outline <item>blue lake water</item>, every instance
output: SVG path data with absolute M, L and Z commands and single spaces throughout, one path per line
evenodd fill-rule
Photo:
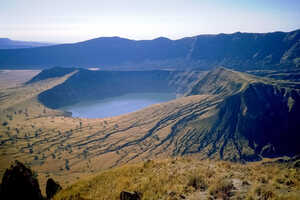
M 146 107 L 150 105 L 169 101 L 176 98 L 176 95 L 173 93 L 130 93 L 123 95 L 119 96 L 105 99 L 79 103 L 74 105 L 61 108 L 63 110 L 71 112 L 73 117 L 92 118 L 100 118 L 116 116 L 136 111 Z

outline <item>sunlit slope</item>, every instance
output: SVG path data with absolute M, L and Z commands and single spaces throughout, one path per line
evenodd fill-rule
M 19 94 L 18 89 L 13 90 L 1 102 L 1 123 L 8 122 L 1 126 L 2 134 L 0 150 L 1 156 L 1 169 L 8 166 L 7 161 L 18 159 L 28 163 L 41 174 L 40 178 L 50 175 L 64 184 L 86 174 L 92 174 L 96 171 L 130 162 L 137 162 L 148 159 L 164 158 L 172 156 L 189 155 L 202 158 L 211 158 L 240 161 L 258 160 L 262 157 L 269 157 L 285 155 L 294 155 L 299 153 L 299 147 L 296 143 L 299 139 L 299 127 L 296 116 L 299 116 L 299 91 L 297 83 L 285 81 L 277 81 L 265 78 L 259 78 L 251 75 L 222 68 L 218 68 L 197 79 L 189 72 L 171 75 L 180 79 L 170 79 L 169 84 L 181 85 L 176 89 L 184 90 L 185 96 L 166 103 L 154 105 L 134 113 L 111 118 L 97 119 L 85 119 L 66 117 L 62 112 L 47 108 L 37 101 L 37 96 L 48 88 L 52 88 L 62 85 L 75 76 L 77 72 L 52 80 L 62 80 L 49 87 L 44 86 L 49 80 L 40 81 L 36 83 L 45 89 L 39 90 L 32 83 L 23 88 L 24 93 L 33 95 L 29 97 L 14 98 Z M 18 103 L 10 104 L 10 99 L 18 99 Z M 27 109 L 27 114 L 17 111 Z M 8 94 L 5 90 L 2 94 Z
M 65 113 L 47 108 L 37 100 L 37 96 L 44 91 L 62 84 L 66 80 L 78 73 L 77 71 L 62 77 L 58 77 L 50 79 L 45 79 L 41 78 L 38 82 L 26 85 L 22 87 L 3 91 L 3 97 L 1 100 L 1 123 L 5 123 L 0 127 L 3 131 L 1 137 L 1 170 L 9 166 L 9 161 L 16 159 L 22 160 L 40 172 L 40 179 L 48 175 L 46 174 L 52 174 L 65 182 L 70 181 L 85 173 L 91 173 L 96 170 L 113 166 L 119 163 L 118 160 L 126 162 L 123 157 L 130 160 L 130 156 L 123 155 L 126 151 L 120 153 L 118 149 L 122 149 L 127 146 L 135 146 L 138 142 L 148 138 L 147 133 L 161 118 L 167 118 L 167 115 L 174 113 L 188 104 L 193 104 L 194 97 L 190 97 L 188 101 L 184 100 L 180 100 L 166 105 L 156 105 L 152 108 L 147 109 L 130 115 L 104 119 L 84 119 L 65 117 Z M 177 85 L 181 83 L 192 84 L 200 74 L 196 72 L 184 72 L 173 77 L 177 77 L 168 84 Z M 184 92 L 185 88 L 181 85 L 177 90 Z M 121 147 L 114 149 L 114 143 L 121 145 Z M 59 176 L 63 174 L 66 176 L 70 175 L 70 179 Z M 126 145 L 127 141 L 131 141 L 130 145 Z M 97 165 L 99 161 L 103 164 L 101 166 Z M 98 162 L 94 165 L 90 162 Z
M 250 163 L 244 164 L 220 161 L 202 160 L 201 161 L 189 158 L 180 158 L 168 159 L 150 160 L 135 164 L 127 164 L 123 166 L 101 172 L 91 177 L 85 178 L 65 188 L 54 197 L 55 200 L 72 199 L 86 199 L 115 200 L 120 199 L 120 193 L 123 191 L 137 191 L 143 199 L 155 200 L 160 199 L 188 199 L 192 200 L 207 199 L 276 199 L 295 200 L 299 199 L 300 191 L 300 176 L 296 167 L 296 161 L 281 164 L 274 162 Z

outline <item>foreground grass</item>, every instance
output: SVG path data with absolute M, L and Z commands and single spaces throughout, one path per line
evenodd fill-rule
M 55 196 L 55 200 L 66 199 L 119 199 L 120 191 L 137 191 L 143 194 L 143 199 L 151 199 L 155 200 L 160 199 L 226 199 L 299 199 L 300 195 L 300 180 L 299 169 L 278 164 L 270 164 L 266 165 L 261 163 L 242 164 L 219 161 L 215 161 L 205 160 L 201 161 L 190 158 L 178 158 L 174 159 L 160 160 L 154 161 L 150 160 L 139 164 L 131 164 L 105 171 L 96 176 L 82 180 L 66 188 Z

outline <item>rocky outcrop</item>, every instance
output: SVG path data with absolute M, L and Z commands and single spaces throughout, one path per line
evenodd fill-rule
M 0 199 L 7 200 L 17 200 L 21 199 L 40 200 L 45 200 L 41 193 L 41 192 L 37 178 L 36 179 L 37 174 L 33 172 L 23 164 L 19 161 L 15 161 L 15 163 L 8 169 L 5 172 L 2 179 L 2 184 L 0 184 Z M 53 196 L 63 188 L 50 177 L 47 181 L 46 189 L 47 199 L 52 199 Z
M 54 195 L 62 189 L 62 187 L 56 182 L 51 178 L 50 177 L 47 181 L 46 187 L 46 191 L 47 199 L 51 199 Z
M 10 168 L 5 171 L 2 181 L 0 199 L 5 200 L 18 200 L 23 199 L 38 200 L 42 200 L 43 198 L 40 190 L 38 181 L 33 172 L 23 164 L 21 162 L 15 161 L 15 162 Z

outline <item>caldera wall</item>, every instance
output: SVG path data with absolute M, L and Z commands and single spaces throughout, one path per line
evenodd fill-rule
M 74 104 L 83 101 L 103 99 L 129 93 L 138 93 L 157 92 L 168 93 L 172 92 L 177 93 L 182 93 L 186 91 L 189 84 L 192 84 L 202 72 L 196 72 L 190 73 L 159 70 L 153 71 L 95 71 L 79 69 L 77 73 L 72 76 L 63 83 L 53 88 L 42 93 L 38 97 L 39 101 L 50 108 L 58 108 Z M 183 82 L 187 87 L 181 87 Z

